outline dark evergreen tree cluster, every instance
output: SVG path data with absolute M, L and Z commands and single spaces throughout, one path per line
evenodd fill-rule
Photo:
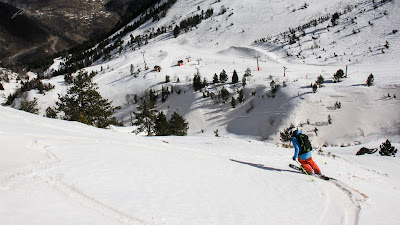
M 81 71 L 73 81 L 73 85 L 67 90 L 67 94 L 64 96 L 59 95 L 59 100 L 57 103 L 57 111 L 62 111 L 64 114 L 63 119 L 72 121 L 76 121 L 101 128 L 104 128 L 110 125 L 122 125 L 113 115 L 114 113 L 120 107 L 113 107 L 111 102 L 103 98 L 97 90 L 98 89 L 97 84 L 92 82 L 92 79 L 88 73 Z
M 210 92 L 209 91 L 203 92 L 203 96 L 204 98 L 209 97 L 217 102 L 227 103 L 230 97 L 231 97 L 231 104 L 234 109 L 238 103 L 242 103 L 245 101 L 244 94 L 244 90 L 242 89 L 245 87 L 246 83 L 246 78 L 247 76 L 251 76 L 251 69 L 247 68 L 241 83 L 243 88 L 239 89 L 236 91 L 238 95 L 236 98 L 234 93 L 233 96 L 229 96 L 232 94 L 224 87 L 226 86 L 222 86 L 222 88 L 218 93 Z M 225 84 L 228 80 L 228 75 L 225 70 L 222 70 L 222 71 L 218 77 L 217 73 L 215 73 L 213 77 L 213 84 L 217 84 L 220 83 Z M 196 90 L 200 90 L 204 87 L 205 79 L 202 84 L 201 82 L 201 78 L 197 76 L 196 75 L 193 81 L 194 85 L 197 84 L 197 88 L 194 89 Z M 234 70 L 232 76 L 232 84 L 236 84 L 239 82 L 239 78 L 236 70 Z
M 164 87 L 163 85 L 162 87 L 161 94 L 162 102 L 165 102 L 166 101 L 168 97 L 171 93 L 169 90 L 168 86 Z
M 299 38 L 299 36 L 295 34 L 298 32 L 300 33 L 304 33 L 304 30 L 311 27 L 316 27 L 317 25 L 329 20 L 331 18 L 328 14 L 327 16 L 322 16 L 317 19 L 314 19 L 302 25 L 295 28 L 289 28 L 289 30 L 279 34 L 276 36 L 282 36 L 284 40 L 282 41 L 292 44 L 296 43 L 296 42 Z M 255 43 L 263 43 L 271 41 L 272 37 L 266 37 L 268 38 L 263 38 L 255 41 Z M 278 41 L 278 37 L 273 41 Z
M 175 0 L 169 0 L 155 8 L 154 5 L 160 1 L 158 0 L 150 0 L 143 5 L 142 8 L 136 10 L 128 16 L 123 19 L 109 32 L 96 38 L 86 41 L 83 43 L 67 50 L 62 53 L 66 59 L 66 62 L 62 64 L 61 68 L 53 73 L 52 76 L 55 76 L 67 74 L 71 74 L 79 70 L 92 64 L 99 59 L 108 60 L 115 49 L 119 49 L 120 53 L 123 49 L 123 42 L 121 39 L 128 33 L 138 28 L 146 22 L 151 19 L 159 18 L 159 15 L 165 15 L 167 10 L 177 1 Z M 150 39 L 167 32 L 167 27 L 162 27 L 149 34 L 139 35 L 135 37 L 131 36 L 131 41 L 126 45 L 132 46 L 137 46 L 139 47 L 147 43 L 148 39 Z M 142 12 L 146 12 L 135 23 L 126 26 L 130 21 L 139 16 Z M 121 29 L 123 29 L 116 35 L 112 36 L 112 38 L 107 38 Z
M 207 80 L 204 77 L 203 81 L 199 73 L 197 73 L 194 75 L 193 82 L 193 87 L 195 91 L 199 91 L 207 86 L 208 84 Z
M 134 125 L 138 126 L 136 133 L 146 132 L 148 136 L 155 134 L 155 135 L 160 136 L 167 136 L 171 135 L 180 136 L 186 136 L 188 128 L 188 124 L 184 118 L 176 112 L 174 112 L 169 121 L 163 112 L 158 112 L 153 108 L 145 101 L 143 101 L 138 108 L 139 112 L 135 113 L 137 119 Z
M 163 136 L 172 135 L 181 136 L 186 135 L 188 128 L 188 123 L 176 112 L 174 112 L 169 120 L 167 120 L 166 115 L 162 112 L 158 112 L 155 108 L 157 99 L 157 95 L 155 91 L 151 89 L 151 90 L 145 92 L 141 98 L 139 102 L 140 102 L 137 108 L 137 112 L 133 112 L 137 120 L 132 124 L 138 126 L 135 132 L 136 133 L 146 132 L 148 136 L 152 135 Z M 170 93 L 167 88 L 162 87 L 165 90 L 160 93 L 166 92 Z
M 336 13 L 333 14 L 331 20 L 332 26 L 336 26 L 337 24 L 337 22 L 338 18 L 339 20 L 340 14 L 336 12 Z
M 380 149 L 379 154 L 383 156 L 391 156 L 395 157 L 396 153 L 397 153 L 397 149 L 393 146 L 391 144 L 389 140 L 387 139 L 386 141 L 381 144 L 383 145 L 380 145 Z
M 43 84 L 40 79 L 36 78 L 29 81 L 20 81 L 21 83 L 21 88 L 17 89 L 17 90 L 15 93 L 11 94 L 7 97 L 7 101 L 6 101 L 5 105 L 11 105 L 16 98 L 21 97 L 22 93 L 32 90 L 36 89 L 42 94 L 46 91 L 48 91 L 54 88 L 54 85 L 48 84 Z
M 191 28 L 196 26 L 202 22 L 202 20 L 203 20 L 207 19 L 213 15 L 213 9 L 211 8 L 206 11 L 207 12 L 202 11 L 201 14 L 198 14 L 185 19 L 180 22 L 179 27 L 177 24 L 175 27 L 173 31 L 174 36 L 175 38 L 178 37 L 182 29 L 183 30 L 186 32 Z

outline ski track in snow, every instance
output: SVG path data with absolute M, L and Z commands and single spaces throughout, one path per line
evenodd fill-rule
M 3 190 L 8 190 L 13 189 L 25 183 L 32 183 L 39 182 L 61 193 L 65 196 L 67 202 L 76 202 L 85 207 L 93 210 L 111 221 L 117 221 L 118 224 L 126 224 L 139 225 L 154 224 L 154 223 L 140 219 L 126 213 L 120 211 L 106 204 L 87 194 L 83 191 L 65 182 L 60 178 L 54 177 L 47 172 L 58 167 L 57 164 L 61 160 L 49 149 L 52 147 L 44 143 L 44 141 L 36 140 L 30 147 L 33 149 L 45 154 L 47 159 L 26 167 L 18 168 L 0 176 L 0 188 Z M 92 139 L 75 138 L 77 139 L 86 140 L 83 142 L 93 142 Z M 72 137 L 67 137 L 65 140 Z
M 30 166 L 16 169 L 6 177 L 2 176 L 0 183 L 3 189 L 11 189 L 24 183 L 30 183 L 39 182 L 46 185 L 50 188 L 55 190 L 63 194 L 67 202 L 75 202 L 85 207 L 95 211 L 110 221 L 114 221 L 120 224 L 166 224 L 164 223 L 145 221 L 130 214 L 119 210 L 110 205 L 102 202 L 89 194 L 62 180 L 62 177 L 54 177 L 48 172 L 56 168 L 61 160 L 52 151 L 53 146 L 45 141 L 38 139 L 31 144 L 31 148 L 45 154 L 47 159 Z M 358 224 L 361 205 L 365 197 L 355 190 L 339 181 L 323 181 L 316 178 L 315 183 L 318 189 L 323 188 L 319 192 L 326 197 L 326 205 L 316 225 L 343 224 L 349 225 Z M 222 155 L 217 153 L 201 152 L 201 149 L 183 147 L 179 146 L 167 147 L 160 151 L 171 152 L 207 159 L 222 161 L 227 160 L 233 155 Z M 77 138 L 83 143 L 93 143 L 94 139 Z M 233 157 L 240 157 L 239 154 Z M 215 147 L 213 143 L 211 147 Z M 109 143 L 109 141 L 104 142 Z
M 327 198 L 327 204 L 322 215 L 319 220 L 316 224 L 319 225 L 342 224 L 351 225 L 355 225 L 359 224 L 359 219 L 361 208 L 361 203 L 365 201 L 366 197 L 357 191 L 339 181 L 335 180 L 330 180 L 323 185 L 327 190 L 322 194 L 326 194 Z

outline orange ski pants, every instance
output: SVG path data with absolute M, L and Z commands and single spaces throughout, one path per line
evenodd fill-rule
M 305 160 L 303 160 L 299 158 L 298 160 L 306 171 L 308 172 L 306 173 L 312 173 L 313 169 L 316 174 L 320 174 L 321 172 L 321 171 L 318 166 L 313 160 L 311 156 L 310 158 L 309 158 Z

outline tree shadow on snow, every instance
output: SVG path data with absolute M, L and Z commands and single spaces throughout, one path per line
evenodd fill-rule
M 296 173 L 300 173 L 300 172 L 292 170 L 282 169 L 270 167 L 265 166 L 261 164 L 257 164 L 246 162 L 236 160 L 232 159 L 229 160 L 235 162 L 237 162 L 238 163 L 247 165 L 252 166 L 257 168 L 271 171 L 284 172 Z

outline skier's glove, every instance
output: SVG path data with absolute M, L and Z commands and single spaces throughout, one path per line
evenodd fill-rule
M 296 161 L 296 157 L 291 158 L 295 161 Z

